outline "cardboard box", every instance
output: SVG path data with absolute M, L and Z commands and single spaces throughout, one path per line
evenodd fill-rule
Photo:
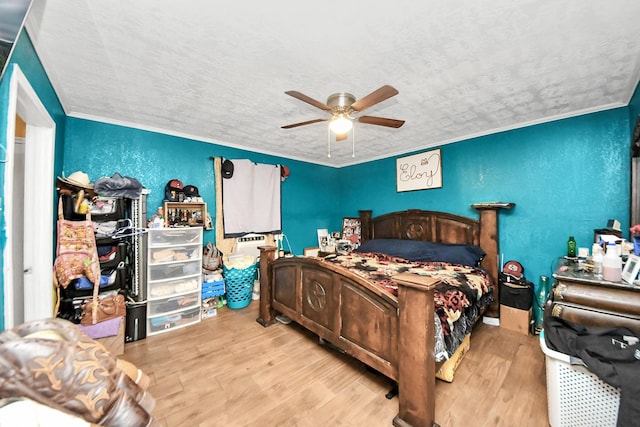
M 215 317 L 217 314 L 217 308 L 209 308 L 205 309 L 203 308 L 202 314 L 202 318 L 204 319 L 212 317 Z
M 530 328 L 532 310 L 531 309 L 527 310 L 522 310 L 504 305 L 500 305 L 500 327 L 522 333 L 523 334 L 528 334 Z
M 110 353 L 116 356 L 124 354 L 125 334 L 125 326 L 126 320 L 124 316 L 121 319 L 121 320 L 117 335 L 104 337 L 96 339 L 96 341 L 100 342 Z

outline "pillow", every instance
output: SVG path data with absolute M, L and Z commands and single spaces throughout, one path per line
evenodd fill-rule
M 366 241 L 355 250 L 357 252 L 375 252 L 382 253 L 412 261 L 445 262 L 453 264 L 460 264 L 470 266 L 478 266 L 486 254 L 481 248 L 475 245 L 467 244 L 452 244 L 396 239 L 374 239 Z

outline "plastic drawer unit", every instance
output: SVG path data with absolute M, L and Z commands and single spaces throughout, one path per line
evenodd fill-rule
M 202 273 L 202 227 L 185 227 L 183 228 L 170 228 L 148 229 L 147 295 L 148 299 L 147 320 L 147 330 L 149 335 L 165 332 L 199 322 L 201 318 L 200 314 Z

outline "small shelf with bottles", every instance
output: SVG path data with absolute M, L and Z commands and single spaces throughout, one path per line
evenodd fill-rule
M 165 223 L 164 227 L 201 227 L 206 228 L 207 210 L 207 205 L 203 202 L 170 202 L 166 201 L 163 205 L 163 210 Z

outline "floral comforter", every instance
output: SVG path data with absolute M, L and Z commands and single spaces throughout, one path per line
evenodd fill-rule
M 352 252 L 348 254 L 325 258 L 326 261 L 341 265 L 378 286 L 397 296 L 397 285 L 393 280 L 393 276 L 402 272 L 409 272 L 436 278 L 441 280 L 434 291 L 436 335 L 436 361 L 440 361 L 451 356 L 467 334 L 471 332 L 473 325 L 485 307 L 493 301 L 493 285 L 489 274 L 482 268 L 438 262 L 414 262 L 380 253 L 362 253 Z

